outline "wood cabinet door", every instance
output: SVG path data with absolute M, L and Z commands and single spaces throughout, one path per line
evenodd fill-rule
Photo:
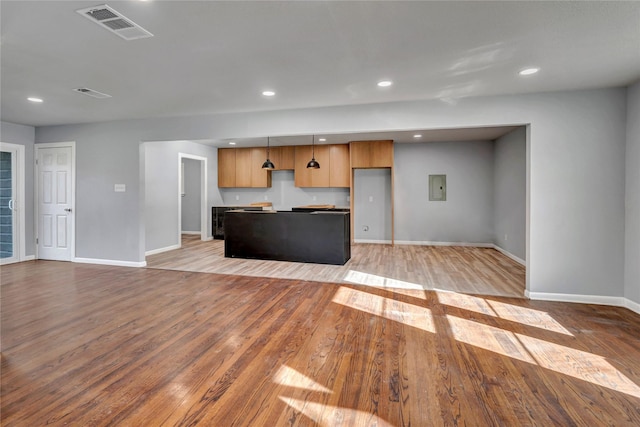
M 267 158 L 272 161 L 273 164 L 274 162 L 275 170 L 279 170 L 280 169 L 281 159 L 281 147 L 270 147 L 269 149 Z
M 236 151 L 236 187 L 251 187 L 252 179 L 251 175 L 252 167 L 252 148 L 237 148 Z
M 251 160 L 250 164 L 251 178 L 250 187 L 259 188 L 271 187 L 271 171 L 262 168 L 262 164 L 265 162 L 267 153 L 266 147 L 254 147 L 249 150 L 251 150 Z
M 370 145 L 366 142 L 349 142 L 350 156 L 350 162 L 352 168 L 364 168 L 369 167 L 370 161 Z
M 370 168 L 393 167 L 393 140 L 383 140 L 381 141 L 364 141 L 350 142 L 351 168 Z
M 220 148 L 218 151 L 218 187 L 224 188 L 235 187 L 236 185 L 236 149 L 230 148 Z
M 330 168 L 329 187 L 350 187 L 350 169 L 349 146 L 348 144 L 337 144 L 329 146 Z
M 295 158 L 294 179 L 296 187 L 312 187 L 311 174 L 311 169 L 306 168 L 307 163 L 311 160 L 312 154 L 312 150 L 310 145 L 308 146 L 295 146 Z
M 314 148 L 316 161 L 320 164 L 320 169 L 311 169 L 311 187 L 330 187 L 331 166 L 329 145 L 316 145 Z
M 393 141 L 388 140 L 386 141 L 372 141 L 370 144 L 370 167 L 378 168 L 379 167 L 393 167 Z
M 276 169 L 281 170 L 295 170 L 295 146 L 282 146 L 280 147 L 276 147 L 280 149 L 280 164 L 276 164 Z

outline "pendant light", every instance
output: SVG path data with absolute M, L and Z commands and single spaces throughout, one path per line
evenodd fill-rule
M 269 160 L 270 148 L 270 139 L 268 136 L 267 151 L 267 158 L 265 162 L 263 163 L 262 168 L 263 169 L 270 170 L 274 170 L 275 168 L 275 166 L 273 162 Z
M 306 167 L 309 168 L 318 169 L 320 168 L 320 164 L 315 160 L 315 152 L 314 147 L 315 139 L 315 135 L 313 135 L 312 138 L 312 158 L 308 163 Z

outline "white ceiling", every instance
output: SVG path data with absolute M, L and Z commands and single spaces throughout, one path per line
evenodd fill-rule
M 426 99 L 452 99 L 473 96 L 624 86 L 640 79 L 640 2 L 453 2 L 306 2 L 122 1 L 108 1 L 107 4 L 155 35 L 151 38 L 126 41 L 82 17 L 74 10 L 100 5 L 102 1 L 0 1 L 1 34 L 1 120 L 35 126 L 156 117 L 271 110 Z M 106 99 L 95 99 L 71 90 L 80 87 L 87 87 L 113 96 Z M 522 78 L 517 72 L 530 65 L 542 68 L 538 74 Z M 380 79 L 390 79 L 395 83 L 386 89 L 375 86 Z M 277 92 L 271 99 L 260 95 L 267 88 Z M 45 99 L 38 105 L 26 100 L 30 95 Z

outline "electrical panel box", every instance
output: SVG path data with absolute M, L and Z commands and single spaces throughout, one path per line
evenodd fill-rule
M 446 175 L 429 175 L 429 201 L 446 201 Z

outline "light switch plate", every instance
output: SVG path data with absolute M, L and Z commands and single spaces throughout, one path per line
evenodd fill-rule
M 126 190 L 126 185 L 124 184 L 115 184 L 114 187 L 114 191 L 117 192 L 125 192 Z

